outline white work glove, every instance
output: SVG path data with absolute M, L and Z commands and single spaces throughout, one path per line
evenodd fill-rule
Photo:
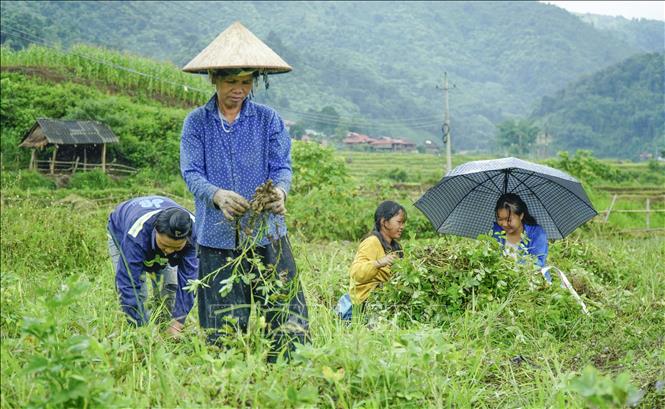
M 286 212 L 285 204 L 286 194 L 282 189 L 278 187 L 274 187 L 271 197 L 271 201 L 264 205 L 264 209 L 278 215 L 284 215 Z
M 215 192 L 213 198 L 213 202 L 223 213 L 226 219 L 233 220 L 237 217 L 241 216 L 250 208 L 249 202 L 243 197 L 235 192 L 228 190 L 220 189 Z

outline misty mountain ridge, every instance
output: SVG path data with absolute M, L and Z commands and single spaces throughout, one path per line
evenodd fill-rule
M 17 26 L 40 38 L 66 47 L 77 42 L 96 44 L 183 65 L 234 21 L 239 20 L 295 68 L 292 73 L 272 77 L 270 90 L 257 92 L 257 100 L 271 104 L 291 120 L 318 122 L 329 126 L 338 119 L 320 112 L 330 106 L 359 131 L 374 135 L 405 136 L 416 140 L 439 139 L 443 109 L 442 76 L 447 71 L 451 82 L 450 107 L 455 149 L 492 149 L 496 123 L 508 118 L 528 115 L 543 96 L 551 95 L 581 78 L 639 53 L 662 50 L 664 23 L 646 20 L 611 25 L 607 19 L 576 16 L 555 6 L 534 2 L 469 3 L 299 2 L 190 3 L 186 2 L 95 2 L 12 2 L 3 4 L 2 25 Z M 20 48 L 20 40 L 3 34 L 2 40 Z M 660 43 L 656 32 L 660 26 Z
M 655 158 L 665 147 L 665 53 L 647 53 L 632 57 L 573 83 L 551 96 L 544 97 L 531 115 L 552 137 L 554 149 L 573 151 L 577 149 L 588 149 L 601 156 L 618 156 L 636 159 L 643 153 L 652 154 Z

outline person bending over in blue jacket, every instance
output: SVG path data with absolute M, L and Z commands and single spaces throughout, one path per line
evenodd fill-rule
M 516 258 L 525 252 L 529 255 L 536 257 L 536 263 L 540 268 L 545 267 L 548 253 L 548 247 L 547 236 L 542 227 L 538 225 L 534 217 L 529 214 L 527 206 L 523 200 L 517 194 L 511 193 L 506 193 L 499 197 L 495 207 L 496 222 L 493 225 L 493 235 L 498 242 L 503 246 L 505 254 L 510 255 Z M 551 278 L 548 272 L 544 275 L 548 282 L 551 282 Z
M 198 261 L 195 248 L 194 217 L 190 212 L 169 198 L 158 196 L 147 196 L 132 199 L 119 204 L 110 215 L 107 226 L 109 235 L 108 248 L 116 273 L 116 289 L 119 295 L 121 307 L 127 315 L 129 322 L 139 326 L 147 323 L 150 318 L 150 312 L 146 305 L 148 294 L 148 278 L 151 283 L 155 300 L 164 304 L 172 319 L 167 332 L 172 335 L 176 335 L 182 330 L 185 320 L 193 305 L 194 295 L 184 289 L 189 280 L 198 278 Z

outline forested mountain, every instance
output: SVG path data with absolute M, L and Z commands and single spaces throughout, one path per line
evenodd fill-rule
M 570 85 L 553 96 L 544 97 L 532 115 L 553 138 L 554 147 L 565 150 L 589 149 L 602 156 L 637 157 L 643 152 L 656 154 L 665 148 L 665 53 L 650 53 L 633 57 Z
M 654 20 L 640 19 L 628 19 L 619 16 L 615 17 L 590 14 L 579 14 L 580 19 L 588 23 L 597 29 L 607 32 L 616 37 L 621 39 L 627 43 L 649 52 L 663 52 L 664 30 L 663 22 Z
M 68 46 L 77 42 L 101 45 L 183 65 L 233 21 L 240 20 L 295 67 L 292 73 L 273 77 L 270 91 L 257 93 L 258 99 L 276 107 L 288 118 L 333 129 L 340 124 L 375 135 L 408 136 L 418 139 L 439 138 L 443 106 L 441 86 L 443 72 L 447 71 L 454 87 L 450 93 L 451 120 L 456 149 L 489 149 L 493 144 L 495 124 L 506 118 L 528 114 L 541 96 L 553 93 L 582 76 L 639 53 L 663 47 L 663 37 L 642 33 L 642 26 L 650 34 L 654 23 L 663 32 L 663 22 L 638 22 L 631 26 L 635 36 L 618 35 L 616 30 L 600 29 L 557 7 L 535 2 L 220 2 L 2 2 L 2 42 L 19 48 L 33 41 Z

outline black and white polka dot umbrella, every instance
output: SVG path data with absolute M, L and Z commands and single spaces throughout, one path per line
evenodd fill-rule
M 447 173 L 439 183 L 427 191 L 421 198 L 416 201 L 415 206 L 427 217 L 438 232 L 474 238 L 481 234 L 490 232 L 495 218 L 494 208 L 500 195 L 504 193 L 517 193 L 527 205 L 529 212 L 546 232 L 549 239 L 561 239 L 597 214 L 579 181 L 564 172 L 547 166 L 536 164 L 516 158 L 510 157 L 499 159 L 468 162 L 457 167 Z

